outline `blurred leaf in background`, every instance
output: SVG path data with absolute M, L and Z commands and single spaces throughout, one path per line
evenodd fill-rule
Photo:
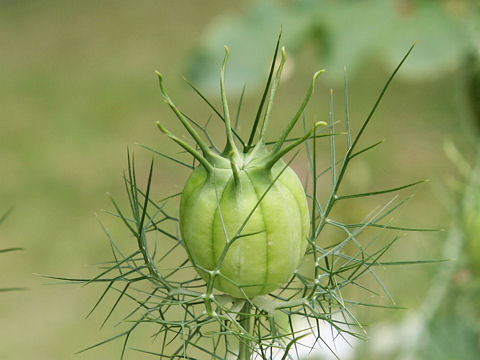
M 480 4 L 473 0 L 448 0 L 436 1 L 414 0 L 363 0 L 359 1 L 305 0 L 293 0 L 285 2 L 269 1 L 253 1 L 244 15 L 235 17 L 229 16 L 220 16 L 210 24 L 203 36 L 203 42 L 188 64 L 189 74 L 192 80 L 204 88 L 211 91 L 217 88 L 218 51 L 224 43 L 241 53 L 231 65 L 232 89 L 241 91 L 244 81 L 248 80 L 249 85 L 258 85 L 262 78 L 262 70 L 268 62 L 270 51 L 264 44 L 272 43 L 273 29 L 284 28 L 287 51 L 297 55 L 305 47 L 313 47 L 321 65 L 327 69 L 327 77 L 335 83 L 343 80 L 343 65 L 353 72 L 360 71 L 367 61 L 380 57 L 386 68 L 393 68 L 407 47 L 415 41 L 419 44 L 414 54 L 399 76 L 410 80 L 421 81 L 439 77 L 458 68 L 465 57 L 474 47 L 480 33 Z

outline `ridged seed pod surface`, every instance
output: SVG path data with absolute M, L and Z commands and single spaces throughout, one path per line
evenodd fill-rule
M 309 213 L 306 197 L 301 182 L 293 170 L 280 161 L 271 169 L 254 168 L 240 171 L 236 182 L 231 169 L 217 169 L 209 174 L 201 167 L 194 170 L 183 191 L 180 210 L 180 229 L 189 255 L 194 264 L 208 270 L 214 270 L 228 241 L 232 241 L 247 218 L 249 218 L 240 234 L 246 235 L 234 240 L 225 255 L 215 285 L 217 289 L 239 298 L 248 297 L 269 293 L 290 279 L 305 253 L 309 228 Z M 208 281 L 208 274 L 204 271 L 199 271 L 200 275 Z

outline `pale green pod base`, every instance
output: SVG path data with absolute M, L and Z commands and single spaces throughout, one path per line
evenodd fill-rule
M 220 270 L 221 274 L 215 282 L 214 287 L 237 298 L 252 297 L 268 293 L 276 289 L 290 279 L 305 253 L 309 228 L 309 212 L 306 198 L 301 182 L 293 170 L 288 167 L 269 190 L 249 219 L 241 233 L 251 235 L 238 238 L 228 249 Z M 209 270 L 215 269 L 227 242 L 233 238 L 267 189 L 285 165 L 280 161 L 272 170 L 253 168 L 240 171 L 236 181 L 231 169 L 216 169 L 208 174 L 202 167 L 196 168 L 187 182 L 182 195 L 180 211 L 180 228 L 187 251 L 193 263 Z M 208 281 L 208 273 L 199 270 L 200 275 Z

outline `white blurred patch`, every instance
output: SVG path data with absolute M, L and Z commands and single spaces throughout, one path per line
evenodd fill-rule
M 423 339 L 422 335 L 424 332 L 425 320 L 421 314 L 417 312 L 412 312 L 403 319 L 399 324 L 381 323 L 373 327 L 369 332 L 371 338 L 368 343 L 369 351 L 378 356 L 389 356 L 393 354 L 399 354 L 398 360 L 418 360 L 415 351 L 419 342 Z
M 323 320 L 320 324 L 320 336 L 319 338 L 315 323 L 310 324 L 305 320 L 296 321 L 295 331 L 299 331 L 298 336 L 308 334 L 303 337 L 293 346 L 290 349 L 287 359 L 292 360 L 320 359 L 325 360 L 350 360 L 354 358 L 356 345 L 361 341 L 356 338 L 346 333 L 339 334 L 337 330 L 331 327 L 332 326 Z M 285 354 L 284 349 L 280 349 L 273 353 L 272 360 L 281 360 Z M 261 356 L 257 354 L 252 357 L 253 360 L 261 359 Z M 315 328 L 310 329 L 311 325 Z

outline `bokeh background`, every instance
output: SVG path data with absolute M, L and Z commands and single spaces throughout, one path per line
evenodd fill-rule
M 115 342 L 78 355 L 73 353 L 116 333 L 115 319 L 99 330 L 108 307 L 89 319 L 83 319 L 103 289 L 95 286 L 51 285 L 44 275 L 86 278 L 95 273 L 95 263 L 110 259 L 109 246 L 96 218 L 97 213 L 121 244 L 130 240 L 121 223 L 101 211 L 112 208 L 107 192 L 124 202 L 122 177 L 128 148 L 136 153 L 138 173 L 146 175 L 151 154 L 135 144 L 141 143 L 172 153 L 179 151 L 154 126 L 156 119 L 181 134 L 181 129 L 161 99 L 153 70 L 162 71 L 171 96 L 186 112 L 204 121 L 210 112 L 181 79 L 184 74 L 218 103 L 217 81 L 224 43 L 230 46 L 231 59 L 227 73 L 227 89 L 235 104 L 246 81 L 247 89 L 240 129 L 247 130 L 258 102 L 278 31 L 282 25 L 289 61 L 273 115 L 279 125 L 272 128 L 272 138 L 298 107 L 314 71 L 326 67 L 306 115 L 328 120 L 329 88 L 336 94 L 336 119 L 343 120 L 343 71 L 347 67 L 352 128 L 356 131 L 394 67 L 415 40 L 417 45 L 378 110 L 363 144 L 385 139 L 382 148 L 355 162 L 345 185 L 345 193 L 397 186 L 425 178 L 433 180 L 401 195 L 416 194 L 392 219 L 395 224 L 448 229 L 457 225 L 462 189 L 473 167 L 478 140 L 475 113 L 480 102 L 476 60 L 480 42 L 480 16 L 477 2 L 468 0 L 260 1 L 92 1 L 0 1 L 0 8 L 0 212 L 15 209 L 0 228 L 0 248 L 19 246 L 27 250 L 0 256 L 0 287 L 27 286 L 28 291 L 0 293 L 0 359 L 118 359 L 121 345 Z M 356 356 L 349 351 L 345 358 L 405 359 L 413 353 L 420 359 L 474 359 L 480 352 L 478 282 L 470 252 L 454 253 L 447 233 L 407 233 L 389 254 L 389 259 L 421 259 L 456 258 L 455 262 L 383 269 L 380 275 L 399 305 L 407 310 L 375 309 L 358 314 L 370 327 L 382 326 L 394 344 L 387 350 L 360 346 Z M 164 195 L 180 190 L 188 174 L 173 163 L 157 158 L 155 194 Z M 435 313 L 425 324 L 426 340 L 396 354 L 405 333 L 413 333 L 422 317 L 413 316 L 426 309 Z M 374 198 L 342 207 L 345 217 L 357 221 L 382 202 Z M 437 304 L 424 304 L 443 270 L 447 275 L 439 282 L 449 284 Z M 442 307 L 462 310 L 450 318 L 443 316 Z M 301 158 L 293 164 L 299 173 L 306 171 Z M 380 296 L 378 304 L 388 304 L 388 298 Z M 217 138 L 222 138 L 221 129 L 212 129 Z M 147 337 L 138 343 L 148 345 L 151 340 Z M 464 249 L 462 240 L 457 241 L 457 249 Z M 445 345 L 451 352 L 437 351 Z M 127 358 L 137 358 L 138 354 L 128 353 Z M 325 166 L 330 160 L 325 152 Z

